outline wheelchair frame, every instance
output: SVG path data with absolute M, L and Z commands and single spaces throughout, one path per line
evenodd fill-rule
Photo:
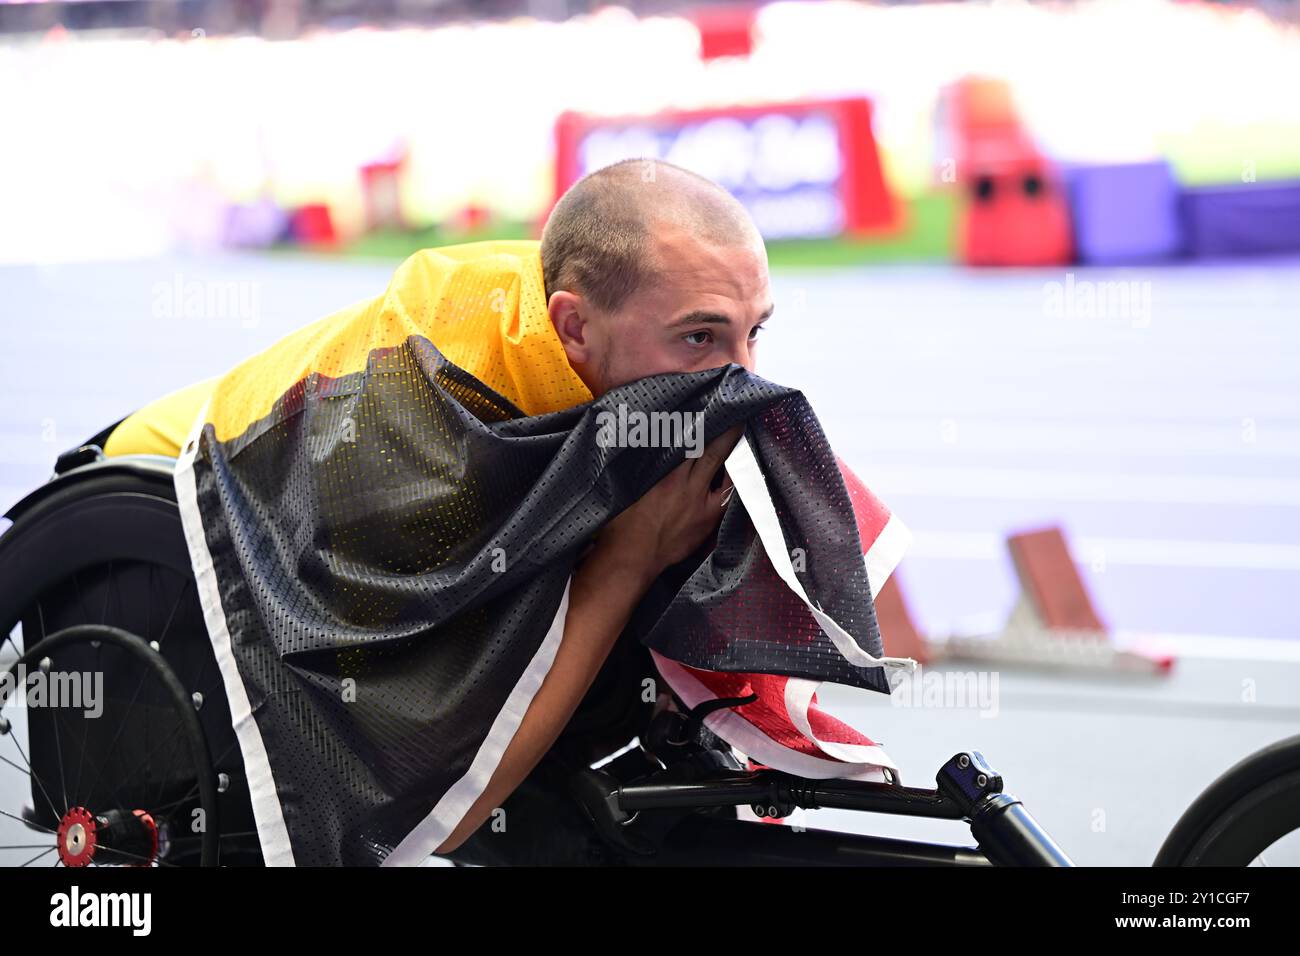
M 1075 865 L 1017 798 L 1003 791 L 1003 779 L 976 750 L 957 753 L 938 770 L 934 789 L 862 781 L 806 779 L 767 768 L 745 769 L 730 754 L 701 745 L 702 716 L 693 712 L 661 711 L 641 738 L 642 772 L 622 780 L 608 769 L 579 768 L 569 782 L 570 791 L 605 846 L 622 864 L 642 866 L 710 865 L 893 866 L 983 867 L 993 865 L 1070 866 Z M 0 536 L 0 648 L 32 602 L 75 570 L 135 558 L 189 569 L 171 478 L 174 460 L 161 456 L 127 456 L 105 459 L 97 443 L 61 455 L 52 479 L 9 510 L 13 526 Z M 832 808 L 963 821 L 969 824 L 975 845 L 950 845 L 758 823 L 718 815 L 720 808 L 751 806 L 759 817 L 786 818 L 797 808 Z M 247 800 L 240 766 L 211 766 L 193 782 L 215 813 L 214 788 L 228 801 Z M 106 638 L 157 654 L 150 666 L 163 677 L 181 707 L 190 702 L 155 643 L 81 627 L 80 638 Z M 111 859 L 115 841 L 138 848 L 141 834 L 89 809 L 93 823 L 100 824 L 103 853 Z M 54 633 L 27 645 L 16 664 L 38 661 L 60 636 Z M 1300 772 L 1300 736 L 1294 740 L 1286 767 Z M 1169 842 L 1157 865 L 1185 863 Z M 33 539 L 23 520 L 41 514 L 43 534 Z M 1201 803 L 1197 835 L 1214 825 Z M 70 539 L 82 542 L 75 557 L 57 551 Z M 67 525 L 67 521 L 95 521 L 95 534 Z M 203 854 L 199 864 L 213 863 L 216 854 Z M 76 514 L 62 505 L 83 501 Z M 35 818 L 24 811 L 23 819 L 32 827 Z M 213 736 L 211 725 L 199 735 Z

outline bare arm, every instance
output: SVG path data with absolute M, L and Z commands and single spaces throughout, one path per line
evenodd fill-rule
M 436 853 L 453 853 L 523 781 L 555 742 L 586 693 L 646 590 L 663 569 L 691 554 L 717 526 L 729 484 L 710 492 L 708 484 L 739 438 L 739 426 L 716 439 L 698 459 L 687 460 L 604 528 L 594 547 L 572 578 L 564 633 L 554 661 L 485 790 Z

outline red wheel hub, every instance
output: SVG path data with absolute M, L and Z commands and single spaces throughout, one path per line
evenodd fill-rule
M 143 810 L 135 810 L 134 814 L 145 833 L 149 846 L 147 856 L 149 862 L 142 862 L 136 865 L 147 866 L 157 858 L 159 842 L 157 825 L 151 815 Z
M 98 835 L 98 823 L 95 817 L 83 807 L 78 806 L 70 809 L 64 814 L 57 831 L 57 847 L 60 858 L 66 867 L 83 867 L 88 865 L 94 857 Z
M 95 861 L 130 866 L 149 866 L 157 859 L 159 846 L 159 828 L 151 815 L 143 810 L 111 810 L 101 815 L 96 815 L 83 806 L 77 806 L 64 813 L 57 831 L 57 848 L 62 863 L 69 867 L 84 867 Z

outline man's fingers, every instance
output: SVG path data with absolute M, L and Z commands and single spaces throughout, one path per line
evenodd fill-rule
M 665 478 L 665 481 L 671 478 L 673 482 L 680 484 L 684 487 L 689 480 L 692 473 L 692 467 L 694 463 L 690 460 L 685 460 L 674 467 Z
M 708 492 L 708 507 L 717 511 L 720 516 L 734 493 L 734 489 L 728 478 L 719 489 Z
M 712 481 L 719 468 L 734 449 L 743 434 L 745 425 L 741 423 L 722 433 L 707 445 L 700 457 L 694 460 L 691 472 L 692 480 L 700 483 L 707 487 Z

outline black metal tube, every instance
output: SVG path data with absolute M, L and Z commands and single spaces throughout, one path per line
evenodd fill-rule
M 971 830 L 985 854 L 998 865 L 1072 867 L 1073 863 L 1017 799 L 1009 794 L 993 793 L 974 807 L 971 817 Z
M 720 778 L 699 782 L 669 782 L 654 784 L 624 785 L 619 790 L 618 806 L 627 811 L 673 808 L 691 808 L 748 805 L 757 802 L 767 802 L 772 794 L 772 783 L 760 773 L 747 773 L 728 778 Z
M 959 805 L 938 790 L 834 780 L 813 781 L 817 807 L 866 811 L 939 819 L 963 820 L 966 815 Z
M 758 771 L 695 782 L 676 782 L 624 785 L 619 791 L 619 807 L 628 812 L 645 809 L 686 808 L 788 803 L 794 807 L 844 809 L 940 819 L 964 820 L 965 814 L 957 803 L 938 791 L 871 782 L 836 780 L 810 780 L 772 771 Z

